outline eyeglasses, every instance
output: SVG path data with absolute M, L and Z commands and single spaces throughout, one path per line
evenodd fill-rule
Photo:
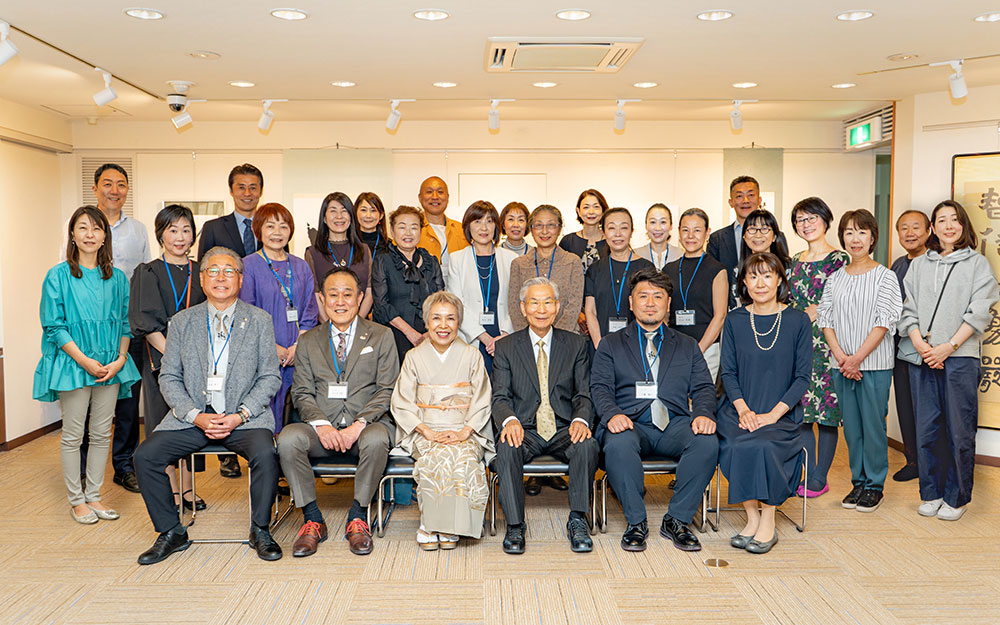
M 533 310 L 538 308 L 542 306 L 549 307 L 553 306 L 559 301 L 555 299 L 549 298 L 544 300 L 534 299 L 530 299 L 525 301 L 525 307 L 528 309 Z
M 211 267 L 201 270 L 213 279 L 219 276 L 220 272 L 227 278 L 231 278 L 240 273 L 238 269 L 231 267 L 226 267 L 222 268 L 215 266 Z
M 796 225 L 811 224 L 815 223 L 819 217 L 813 214 L 812 214 L 796 219 L 795 222 Z
M 761 234 L 766 235 L 771 232 L 771 228 L 768 226 L 762 226 L 758 227 L 748 227 L 744 230 L 747 234 L 752 235 Z
M 561 226 L 557 222 L 539 223 L 536 222 L 531 225 L 531 229 L 540 231 L 545 230 L 558 230 Z

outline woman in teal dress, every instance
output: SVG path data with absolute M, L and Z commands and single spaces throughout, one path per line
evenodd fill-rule
M 791 306 L 808 314 L 812 324 L 813 357 L 812 374 L 808 391 L 802 401 L 804 412 L 803 444 L 809 451 L 809 483 L 800 485 L 797 491 L 798 496 L 817 497 L 828 491 L 827 474 L 834 458 L 839 437 L 839 428 L 842 424 L 839 403 L 833 386 L 830 349 L 817 324 L 817 307 L 822 297 L 824 287 L 829 276 L 849 261 L 848 255 L 830 245 L 825 237 L 833 218 L 832 212 L 823 200 L 817 197 L 811 197 L 798 202 L 792 210 L 792 221 L 796 234 L 808 243 L 808 249 L 793 256 L 788 268 L 788 279 L 791 291 L 789 302 Z M 817 433 L 812 430 L 815 422 Z
M 104 214 L 97 207 L 85 206 L 77 209 L 70 220 L 66 256 L 67 260 L 50 269 L 44 280 L 40 307 L 40 319 L 43 332 L 41 359 L 35 371 L 33 398 L 42 401 L 59 401 L 62 413 L 61 462 L 73 518 L 79 523 L 90 524 L 119 518 L 119 514 L 101 503 L 100 490 L 108 457 L 112 423 L 116 401 L 129 396 L 133 384 L 141 376 L 128 354 L 130 331 L 128 319 L 129 284 L 124 272 L 113 267 L 111 230 Z M 90 416 L 89 445 L 85 483 L 80 482 L 80 448 L 89 410 Z

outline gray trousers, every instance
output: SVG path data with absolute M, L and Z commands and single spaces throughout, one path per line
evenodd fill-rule
M 108 457 L 114 412 L 119 390 L 119 384 L 98 386 L 90 386 L 70 391 L 61 391 L 59 395 L 63 423 L 60 444 L 61 463 L 70 504 L 74 506 L 101 501 L 100 493 Z M 81 464 L 81 446 L 89 408 L 90 413 L 89 446 L 86 468 L 86 483 L 82 485 L 80 476 Z
M 376 490 L 385 470 L 389 452 L 393 445 L 394 431 L 383 421 L 367 424 L 353 448 L 343 453 L 328 450 L 323 447 L 313 427 L 307 423 L 291 423 L 283 428 L 277 437 L 277 448 L 281 466 L 288 483 L 297 507 L 301 508 L 316 500 L 316 485 L 312 465 L 312 461 L 356 462 L 358 466 L 354 484 L 354 499 L 366 507 L 374 498 Z

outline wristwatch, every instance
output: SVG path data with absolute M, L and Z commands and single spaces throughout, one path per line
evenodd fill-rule
M 244 405 L 239 406 L 238 414 L 241 419 L 241 425 L 245 424 L 251 419 L 252 415 L 251 411 Z
M 355 423 L 361 423 L 365 427 L 368 423 L 367 419 L 363 417 L 359 417 L 355 419 Z
M 949 341 L 949 344 L 954 348 L 952 349 L 956 351 L 959 349 L 959 345 L 957 344 L 953 341 Z

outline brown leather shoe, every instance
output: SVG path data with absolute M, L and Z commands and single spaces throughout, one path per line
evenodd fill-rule
M 346 537 L 349 543 L 350 551 L 356 555 L 365 555 L 370 554 L 373 548 L 372 536 L 368 523 L 361 519 L 354 519 L 347 524 L 346 531 Z
M 306 557 L 314 554 L 317 550 L 319 543 L 325 541 L 328 536 L 327 527 L 325 523 L 320 523 L 309 521 L 302 526 L 293 545 L 293 557 Z

